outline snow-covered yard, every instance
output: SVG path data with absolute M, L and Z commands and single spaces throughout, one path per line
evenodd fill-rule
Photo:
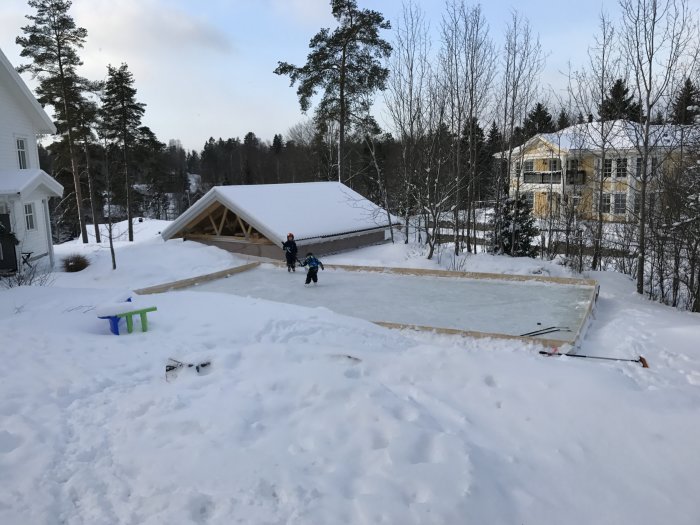
M 118 242 L 117 271 L 111 271 L 108 249 L 77 244 L 56 246 L 58 257 L 79 251 L 89 255 L 92 266 L 76 274 L 57 273 L 51 286 L 0 290 L 0 524 L 167 524 L 300 523 L 695 524 L 700 520 L 700 453 L 700 316 L 676 311 L 639 298 L 627 277 L 606 273 L 586 275 L 602 282 L 596 317 L 581 348 L 581 354 L 627 358 L 647 357 L 649 370 L 632 363 L 540 356 L 538 346 L 509 341 L 477 340 L 424 333 L 392 331 L 323 307 L 294 306 L 264 299 L 200 291 L 181 291 L 143 297 L 159 309 L 149 316 L 149 331 L 115 337 L 93 309 L 128 290 L 229 268 L 247 262 L 214 248 L 178 241 L 163 242 L 156 236 L 164 224 L 148 220 L 137 226 L 137 243 Z M 398 244 L 373 247 L 324 259 L 327 263 L 436 268 L 415 245 Z M 464 270 L 569 276 L 564 268 L 540 261 L 479 255 L 466 258 Z M 169 356 L 192 363 L 213 360 L 202 376 L 188 368 L 166 381 L 164 368 Z M 325 271 L 318 290 L 304 290 L 299 274 L 286 282 L 302 293 L 333 289 L 334 272 Z

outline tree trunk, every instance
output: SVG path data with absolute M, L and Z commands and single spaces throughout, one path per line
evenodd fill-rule
M 88 181 L 88 186 L 91 209 L 93 219 L 95 234 L 95 240 L 97 243 L 101 243 L 101 239 L 99 227 L 99 218 L 97 213 L 93 179 L 89 162 L 89 153 L 87 141 L 85 139 L 83 144 L 85 156 L 86 173 Z

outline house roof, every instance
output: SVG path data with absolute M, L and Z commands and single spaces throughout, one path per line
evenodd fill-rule
M 39 188 L 43 187 L 49 196 L 54 196 L 58 197 L 62 196 L 64 188 L 60 183 L 40 169 L 15 169 L 13 170 L 0 170 L 0 195 L 26 195 Z
M 312 182 L 304 183 L 221 186 L 214 187 L 161 233 L 165 240 L 179 235 L 187 225 L 215 201 L 224 205 L 273 242 L 283 242 L 291 231 L 296 241 L 305 244 L 315 239 L 347 235 L 362 231 L 388 227 L 389 220 L 384 210 L 348 187 L 338 182 Z M 392 216 L 392 224 L 400 221 Z
M 31 120 L 37 133 L 46 134 L 55 134 L 56 130 L 55 126 L 47 114 L 4 54 L 0 48 L 0 82 L 17 95 L 18 99 L 22 102 L 24 110 Z

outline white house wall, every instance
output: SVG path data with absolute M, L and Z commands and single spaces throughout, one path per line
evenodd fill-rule
M 46 224 L 48 219 L 46 213 L 46 207 L 44 203 L 46 197 L 37 192 L 33 195 L 12 201 L 11 218 L 10 218 L 14 232 L 20 243 L 17 247 L 18 257 L 21 252 L 32 252 L 31 259 L 39 258 L 43 256 L 50 255 L 50 244 L 47 240 Z M 25 204 L 34 204 L 34 230 L 27 230 L 25 216 Z
M 36 136 L 32 121 L 23 110 L 26 104 L 12 93 L 1 81 L 0 84 L 0 167 L 7 169 L 19 169 L 19 163 L 16 144 L 16 138 L 24 138 L 26 142 L 26 152 L 28 168 L 39 168 L 39 162 Z

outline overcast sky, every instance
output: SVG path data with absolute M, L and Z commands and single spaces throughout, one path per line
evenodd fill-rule
M 308 118 L 300 112 L 295 87 L 289 87 L 289 79 L 272 74 L 279 60 L 302 66 L 307 56 L 309 40 L 321 27 L 334 27 L 328 0 L 73 0 L 71 13 L 77 24 L 88 31 L 85 47 L 81 54 L 84 64 L 82 75 L 94 80 L 105 79 L 108 63 L 117 66 L 125 61 L 134 76 L 138 100 L 147 105 L 143 123 L 151 127 L 161 141 L 179 138 L 185 148 L 200 150 L 208 138 L 242 137 L 250 130 L 263 140 L 270 141 L 275 133 L 285 134 L 291 126 Z M 482 5 L 494 39 L 500 44 L 512 7 L 516 7 L 525 15 L 540 38 L 547 60 L 542 78 L 543 86 L 561 90 L 566 82 L 563 74 L 569 61 L 577 68 L 584 62 L 587 48 L 598 25 L 597 20 L 601 7 L 611 12 L 617 11 L 617 0 L 489 0 Z M 15 41 L 26 21 L 25 15 L 34 13 L 25 0 L 0 0 L 0 47 L 15 66 L 25 62 Z M 359 7 L 379 10 L 390 21 L 396 20 L 401 11 L 402 0 L 358 0 Z M 444 5 L 442 0 L 414 0 L 423 8 L 434 30 L 439 27 Z M 24 74 L 25 81 L 33 88 L 29 74 Z M 690 0 L 696 9 L 700 0 Z M 390 31 L 384 37 L 391 41 Z

